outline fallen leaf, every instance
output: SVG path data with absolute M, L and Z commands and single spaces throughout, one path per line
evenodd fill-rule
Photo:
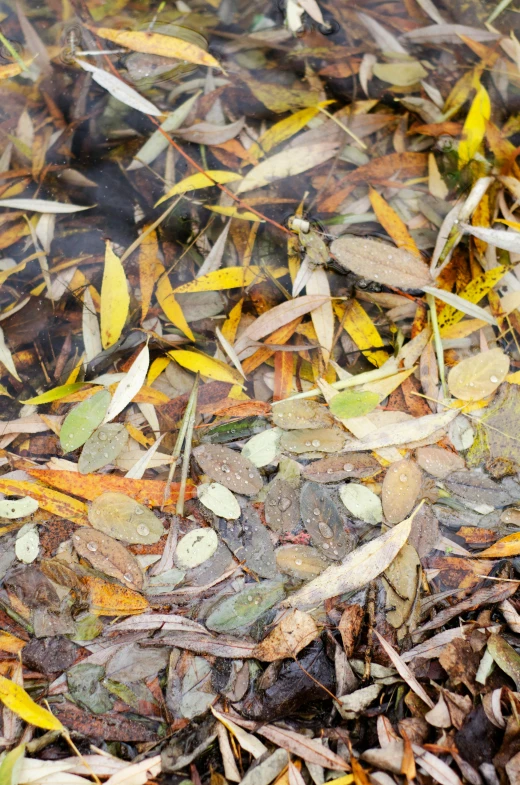
M 128 315 L 130 300 L 125 273 L 120 260 L 113 251 L 111 243 L 106 242 L 105 262 L 101 294 L 101 336 L 103 349 L 107 349 L 119 339 Z
M 31 725 L 48 730 L 52 730 L 66 733 L 66 730 L 60 721 L 49 711 L 35 703 L 32 699 L 22 687 L 10 680 L 0 675 L 0 699 L 5 706 Z

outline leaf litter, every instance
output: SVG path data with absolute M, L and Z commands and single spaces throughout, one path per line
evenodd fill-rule
M 520 81 L 516 10 L 508 3 L 368 0 L 360 5 L 294 0 L 257 7 L 241 0 L 140 4 L 135 0 L 75 1 L 36 8 L 25 2 L 3 9 L 1 40 L 0 252 L 0 494 L 0 782 L 226 784 L 258 785 L 399 784 L 405 779 L 447 785 L 519 782 L 520 630 L 520 357 L 518 116 L 514 102 Z

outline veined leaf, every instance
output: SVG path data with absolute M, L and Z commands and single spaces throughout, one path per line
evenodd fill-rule
M 36 483 L 24 480 L 0 479 L 0 493 L 11 495 L 19 495 L 28 496 L 37 501 L 42 508 L 60 517 L 80 525 L 88 525 L 86 505 L 78 500 L 52 489 L 46 488 Z M 75 492 L 73 483 L 70 492 Z M 76 472 L 71 472 L 74 476 L 78 476 Z M 56 473 L 49 469 L 50 474 Z
M 125 273 L 119 257 L 113 252 L 111 242 L 106 242 L 105 262 L 101 293 L 101 335 L 103 348 L 107 349 L 119 339 L 128 315 L 130 300 Z
M 337 304 L 333 307 L 339 320 L 343 323 L 343 327 L 360 350 L 366 350 L 384 346 L 384 343 L 377 329 L 360 303 L 353 299 L 348 302 L 346 306 L 342 304 Z M 364 351 L 363 354 L 371 363 L 377 367 L 381 366 L 388 360 L 388 355 L 386 351 Z
M 40 728 L 65 732 L 66 730 L 60 721 L 50 712 L 33 701 L 32 699 L 22 687 L 6 678 L 0 675 L 0 699 L 4 705 L 28 723 Z
M 90 437 L 96 428 L 102 423 L 107 411 L 111 398 L 110 393 L 106 390 L 101 390 L 91 397 L 77 405 L 65 418 L 60 431 L 60 443 L 65 453 L 73 451 L 84 444 Z
M 176 298 L 168 276 L 162 265 L 156 265 L 156 271 L 159 270 L 160 277 L 157 283 L 156 293 L 157 299 L 166 316 L 175 327 L 180 330 L 193 342 L 195 342 L 195 337 L 187 321 L 180 305 Z
M 471 303 L 477 303 L 488 294 L 491 289 L 500 281 L 507 271 L 505 267 L 501 265 L 486 272 L 474 279 L 459 293 L 458 297 Z M 444 330 L 459 322 L 463 319 L 465 314 L 458 307 L 447 304 L 443 309 L 438 316 L 438 323 L 441 336 L 444 337 Z
M 198 172 L 185 178 L 176 184 L 162 197 L 158 200 L 154 206 L 156 207 L 168 199 L 174 196 L 195 190 L 211 187 L 217 183 L 224 184 L 242 179 L 242 176 L 230 171 L 212 170 L 206 170 L 206 173 Z

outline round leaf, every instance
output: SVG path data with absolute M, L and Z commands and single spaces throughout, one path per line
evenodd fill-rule
M 94 500 L 88 511 L 89 521 L 94 528 L 118 540 L 122 540 L 132 544 L 152 544 L 157 542 L 164 533 L 162 522 L 146 507 L 125 494 L 116 492 L 107 492 L 102 494 Z
M 350 483 L 340 487 L 340 496 L 345 506 L 353 516 L 371 524 L 376 524 L 382 522 L 382 506 L 381 501 L 378 496 L 369 489 L 362 485 L 355 483 Z
M 455 397 L 461 400 L 479 400 L 492 394 L 505 379 L 509 371 L 509 358 L 499 347 L 481 353 L 475 356 L 464 359 L 451 370 L 448 379 L 449 392 Z
M 203 484 L 199 486 L 197 490 L 199 499 L 203 505 L 222 518 L 229 519 L 236 519 L 240 517 L 241 513 L 240 507 L 235 497 L 228 488 L 218 483 L 212 483 L 210 484 Z
M 175 554 L 175 562 L 180 569 L 190 569 L 196 567 L 209 559 L 215 552 L 218 546 L 218 538 L 216 533 L 213 529 L 205 528 L 198 528 L 188 532 L 179 542 Z

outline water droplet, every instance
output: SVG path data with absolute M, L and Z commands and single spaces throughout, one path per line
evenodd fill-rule
M 332 474 L 334 470 L 331 468 L 330 467 L 327 471 L 327 474 Z
M 278 505 L 279 509 L 283 512 L 284 512 L 289 509 L 292 503 L 290 499 L 286 497 L 281 497 L 279 500 Z
M 494 384 L 499 382 L 498 378 L 495 375 L 491 375 L 493 376 L 490 376 L 490 382 Z
M 333 536 L 333 532 L 329 525 L 323 521 L 318 522 L 318 528 L 320 532 L 321 535 L 325 538 L 329 539 Z
M 300 559 L 296 559 L 295 561 L 295 565 L 300 566 L 302 565 L 302 560 Z
M 130 582 L 134 581 L 133 580 L 132 575 L 129 573 L 125 573 L 123 577 L 125 581 Z
M 230 471 L 230 467 L 226 464 L 222 464 L 221 468 L 220 466 L 222 472 L 225 473 L 229 473 Z
M 331 546 L 327 543 L 323 543 L 322 547 L 323 549 L 328 550 L 330 547 Z
M 93 542 L 88 542 L 87 545 L 87 549 L 91 551 L 92 552 L 96 552 L 97 550 L 97 545 Z
M 249 602 L 253 602 L 253 598 L 254 599 L 252 595 L 248 595 L 248 598 L 247 598 Z
M 144 524 L 139 524 L 137 527 L 137 533 L 142 536 L 144 537 L 148 535 L 150 531 L 148 527 Z
M 235 477 L 238 481 L 239 480 L 241 479 L 241 475 L 237 473 L 236 472 Z
M 315 516 L 319 516 L 320 514 L 320 510 L 317 508 L 316 507 L 313 511 L 313 513 Z
M 320 447 L 321 442 L 317 439 L 313 439 L 315 440 L 312 440 L 312 446 L 317 448 Z
M 349 463 L 345 463 L 343 466 L 343 471 L 348 472 L 350 472 L 354 470 L 354 465 Z
M 400 482 L 405 483 L 408 481 L 408 477 L 407 474 L 403 473 L 399 476 L 399 478 Z
M 250 479 L 254 479 L 254 473 L 250 472 L 248 476 L 249 476 Z
M 142 515 L 144 511 L 143 510 L 140 506 L 136 506 L 134 509 L 134 514 L 138 515 Z
M 305 442 L 305 446 L 309 447 L 311 446 L 311 442 L 310 441 L 306 441 L 308 442 Z
M 98 435 L 98 439 L 101 441 L 106 441 L 107 439 L 107 434 L 103 432 L 100 432 Z
M 393 259 L 393 255 L 391 254 L 389 254 L 387 258 L 389 259 L 387 260 L 391 260 Z

